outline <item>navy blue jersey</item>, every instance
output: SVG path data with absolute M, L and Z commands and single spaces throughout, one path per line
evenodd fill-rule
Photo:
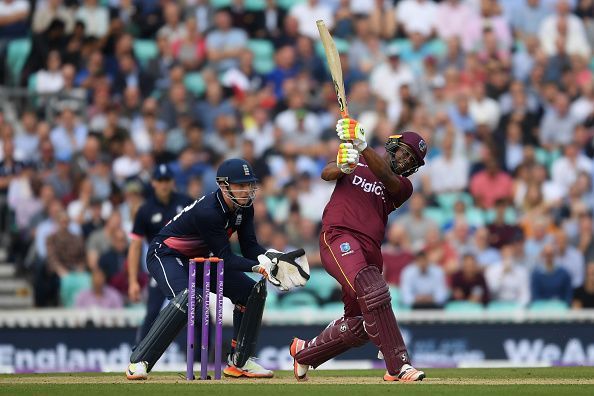
M 257 256 L 265 253 L 265 249 L 259 245 L 255 233 L 253 221 L 254 213 L 253 207 L 239 208 L 235 211 L 228 209 L 220 189 L 193 202 L 176 215 L 173 220 L 160 230 L 155 240 L 161 242 L 189 258 L 200 257 L 208 257 L 210 253 L 225 260 L 225 266 L 248 273 L 257 263 Z M 237 230 L 242 256 L 233 255 L 229 241 L 230 236 Z
M 131 235 L 132 239 L 141 239 L 145 238 L 149 243 L 158 233 L 175 215 L 183 210 L 183 208 L 192 203 L 193 201 L 190 197 L 184 194 L 173 192 L 171 196 L 168 204 L 162 203 L 153 195 L 141 206 L 136 214 Z

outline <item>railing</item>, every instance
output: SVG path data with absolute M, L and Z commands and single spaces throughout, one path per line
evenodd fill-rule
M 55 309 L 8 310 L 0 312 L 0 328 L 42 328 L 53 327 L 73 328 L 89 326 L 102 327 L 135 327 L 141 323 L 145 313 L 144 309 L 68 309 L 61 308 Z M 401 324 L 462 323 L 536 323 L 540 322 L 585 323 L 594 323 L 594 309 L 562 312 L 532 312 L 523 310 L 512 312 L 500 312 L 456 313 L 428 310 L 416 311 L 396 312 L 397 319 Z M 288 312 L 276 309 L 272 310 L 265 310 L 263 320 L 264 325 L 303 325 L 326 324 L 340 316 L 340 312 L 302 308 L 297 315 L 295 310 Z M 224 323 L 229 326 L 232 322 L 232 315 L 228 314 L 224 316 Z

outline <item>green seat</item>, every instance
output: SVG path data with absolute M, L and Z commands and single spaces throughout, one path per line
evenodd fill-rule
M 31 40 L 28 38 L 24 38 L 20 39 L 14 39 L 9 42 L 7 49 L 7 66 L 10 73 L 10 79 L 13 84 L 17 84 L 22 70 L 29 55 L 31 50 Z
M 345 53 L 349 51 L 350 45 L 348 41 L 337 37 L 333 37 L 336 47 L 336 48 L 340 55 L 340 53 Z M 322 59 L 326 59 L 325 52 L 322 42 L 318 40 L 315 45 L 315 49 L 318 56 Z
M 446 304 L 444 308 L 445 308 L 445 312 L 452 313 L 478 313 L 483 312 L 483 306 L 479 303 L 468 301 L 451 301 Z
M 569 307 L 566 302 L 555 299 L 550 300 L 539 300 L 532 302 L 529 308 L 530 312 L 552 313 L 557 312 L 561 312 L 568 311 Z
M 205 91 L 206 87 L 205 88 L 205 83 L 202 76 L 199 72 L 190 72 L 185 75 L 184 80 L 184 84 L 187 90 L 194 95 L 198 97 L 202 96 Z
M 333 292 L 340 287 L 339 283 L 330 275 L 324 270 L 320 269 L 313 269 L 310 273 L 310 278 L 307 282 L 303 289 L 320 298 L 321 301 L 325 301 L 329 299 Z
M 246 9 L 246 10 L 253 11 L 260 11 L 265 9 L 266 7 L 266 1 L 264 0 L 245 0 L 244 4 Z
M 158 56 L 158 48 L 154 40 L 142 39 L 136 39 L 133 44 L 133 50 L 135 56 L 143 68 L 148 62 L 148 61 Z
M 217 9 L 231 6 L 232 4 L 232 0 L 210 0 L 210 5 L 215 9 Z
M 400 307 L 400 292 L 398 287 L 390 284 L 389 288 L 391 299 L 392 308 L 395 309 L 399 309 Z
M 288 308 L 304 307 L 313 308 L 318 308 L 319 306 L 317 298 L 312 294 L 308 292 L 299 290 L 301 291 L 293 291 L 284 295 L 282 299 L 280 298 L 279 307 L 283 309 Z
M 450 217 L 446 211 L 440 208 L 432 207 L 428 207 L 423 211 L 423 215 L 428 218 L 434 221 L 440 227 L 442 227 L 450 218 Z
M 274 49 L 273 45 L 269 40 L 259 39 L 250 39 L 247 44 L 248 48 L 252 51 L 253 55 L 253 66 L 256 72 L 262 74 L 266 74 L 270 72 L 274 69 L 275 65 L 274 58 Z
M 284 9 L 289 9 L 295 5 L 305 2 L 307 0 L 277 0 L 277 4 L 278 6 L 283 8 Z
M 79 292 L 90 289 L 91 287 L 91 277 L 89 273 L 85 272 L 71 272 L 61 278 L 60 283 L 60 296 L 63 307 L 70 307 L 74 306 L 75 300 Z
M 322 306 L 322 311 L 327 312 L 331 312 L 333 317 L 340 317 L 344 315 L 344 306 L 342 302 L 329 302 L 331 303 L 327 303 Z
M 455 204 L 460 200 L 464 203 L 466 207 L 471 207 L 473 204 L 473 199 L 471 195 L 467 193 L 460 192 L 453 192 L 451 193 L 441 193 L 436 196 L 436 200 L 441 208 L 447 211 L 453 211 Z
M 466 209 L 465 214 L 466 220 L 467 222 L 470 226 L 481 227 L 485 225 L 485 216 L 484 212 L 480 209 L 476 207 L 470 207 Z
M 277 307 L 278 305 L 278 295 L 279 294 L 268 291 L 267 294 L 265 305 L 265 309 L 273 309 Z
M 30 75 L 28 81 L 28 91 L 31 93 L 35 93 L 37 89 L 37 73 L 34 73 Z
M 520 311 L 524 308 L 520 303 L 513 301 L 491 301 L 487 307 L 487 311 L 492 312 L 513 312 Z
M 511 207 L 507 207 L 504 216 L 504 222 L 507 224 L 517 224 L 517 219 L 518 217 L 516 211 Z M 496 217 L 496 213 L 494 209 L 490 209 L 485 212 L 485 220 L 487 224 L 488 224 L 492 223 L 495 219 Z

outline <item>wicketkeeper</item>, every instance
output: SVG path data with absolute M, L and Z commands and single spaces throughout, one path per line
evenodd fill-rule
M 421 381 L 426 375 L 411 365 L 405 344 L 392 310 L 389 289 L 382 276 L 383 264 L 380 246 L 384 236 L 388 214 L 400 206 L 411 196 L 413 188 L 407 177 L 415 172 L 423 165 L 427 147 L 426 142 L 416 132 L 407 132 L 389 137 L 385 145 L 386 153 L 382 156 L 367 145 L 363 128 L 355 119 L 345 118 L 338 121 L 336 131 L 340 140 L 353 142 L 340 144 L 336 161 L 328 163 L 322 173 L 322 179 L 336 182 L 336 186 L 323 214 L 320 241 L 320 250 L 323 267 L 342 285 L 342 297 L 344 304 L 344 316 L 330 323 L 326 329 L 310 340 L 295 338 L 290 347 L 290 352 L 294 359 L 294 375 L 299 380 L 304 380 L 310 367 L 316 367 L 351 348 L 363 345 L 370 339 L 377 346 L 385 361 L 387 371 L 384 376 L 385 381 Z
M 244 272 L 257 272 L 279 289 L 287 290 L 304 285 L 309 277 L 309 268 L 303 248 L 286 254 L 272 249 L 267 250 L 258 243 L 253 224 L 254 211 L 252 205 L 257 189 L 257 180 L 249 163 L 242 159 L 231 159 L 222 163 L 217 171 L 218 190 L 193 202 L 176 215 L 152 240 L 147 255 L 147 268 L 167 298 L 172 300 L 159 314 L 149 332 L 133 352 L 126 373 L 128 379 L 146 379 L 148 373 L 178 333 L 187 324 L 188 278 L 188 265 L 191 258 L 213 255 L 224 260 L 225 270 L 223 294 L 234 303 L 232 352 L 228 359 L 228 366 L 223 370 L 226 376 L 268 378 L 273 376 L 273 372 L 259 365 L 252 357 L 262 316 L 265 291 L 263 287 L 255 287 L 256 282 Z M 232 254 L 229 238 L 236 231 L 243 257 Z M 202 284 L 202 271 L 197 271 L 197 290 Z M 211 290 L 216 288 L 216 277 L 212 277 Z

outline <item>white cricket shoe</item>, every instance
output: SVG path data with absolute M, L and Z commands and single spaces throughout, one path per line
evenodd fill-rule
M 247 361 L 242 367 L 238 367 L 234 365 L 231 359 L 231 356 L 229 356 L 228 361 L 228 366 L 223 370 L 224 376 L 239 378 L 239 377 L 260 378 L 272 378 L 274 374 L 273 371 L 266 369 L 256 362 L 254 357 L 250 357 Z
M 295 378 L 299 381 L 307 381 L 307 373 L 310 367 L 309 365 L 302 364 L 298 363 L 295 357 L 297 353 L 304 349 L 307 341 L 298 338 L 294 338 L 290 347 L 290 353 L 294 360 L 293 364 L 294 368 L 294 374 Z
M 401 369 L 397 376 L 390 375 L 387 371 L 384 377 L 384 381 L 394 381 L 407 382 L 422 381 L 426 376 L 424 372 L 416 369 L 412 366 L 408 364 L 404 364 Z
M 146 380 L 148 377 L 148 362 L 143 361 L 136 363 L 130 363 L 126 371 L 126 376 L 128 380 Z

